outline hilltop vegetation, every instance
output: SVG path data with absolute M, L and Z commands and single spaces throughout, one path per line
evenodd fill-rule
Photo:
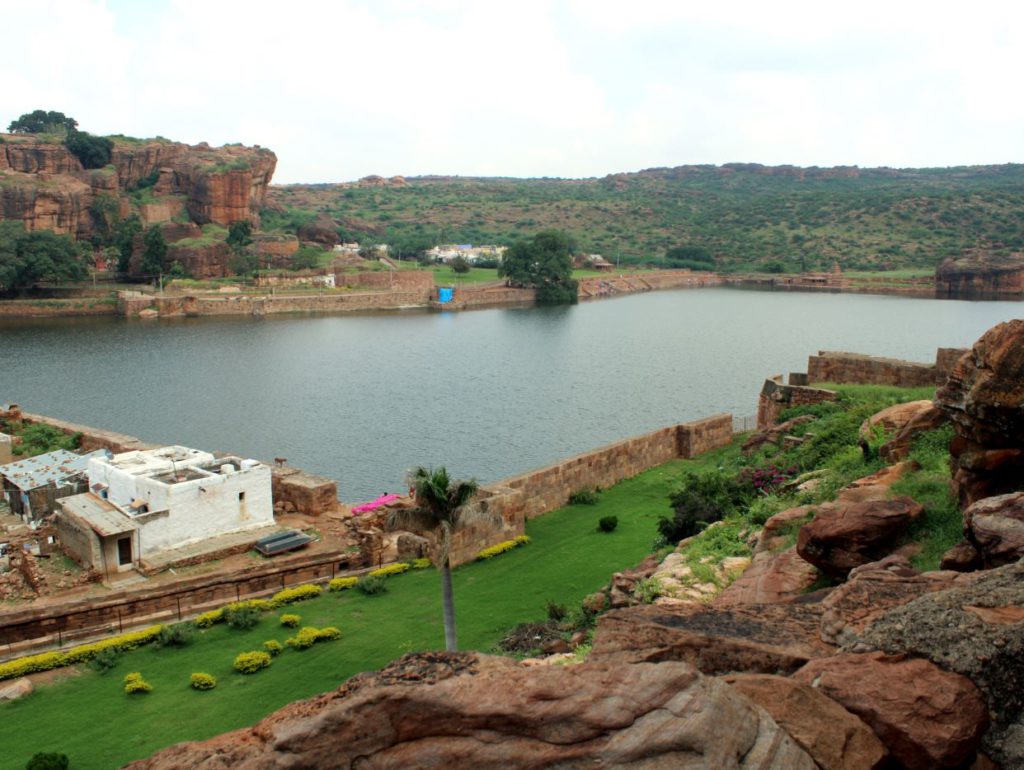
M 708 250 L 721 270 L 762 269 L 776 261 L 787 271 L 829 269 L 836 260 L 844 270 L 932 269 L 943 259 L 980 246 L 1000 255 L 1024 249 L 1024 164 L 937 169 L 888 169 L 767 167 L 754 164 L 731 164 L 723 166 L 687 166 L 579 180 L 448 177 L 424 177 L 339 185 L 291 185 L 271 189 L 265 221 L 287 231 L 321 213 L 333 218 L 343 239 L 397 244 L 400 250 L 447 242 L 510 243 L 528 232 L 544 229 L 563 230 L 575 239 L 581 250 L 630 263 L 662 258 L 669 249 L 683 247 Z

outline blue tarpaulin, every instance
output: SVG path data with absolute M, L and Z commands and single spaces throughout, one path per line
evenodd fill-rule
M 438 293 L 439 303 L 447 303 L 452 301 L 453 297 L 453 288 L 439 288 Z

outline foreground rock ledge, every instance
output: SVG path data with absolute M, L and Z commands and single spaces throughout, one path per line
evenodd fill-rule
M 725 770 L 815 770 L 815 763 L 765 712 L 723 682 L 703 676 L 690 665 L 678 662 L 626 664 L 623 660 L 563 667 L 547 666 L 527 668 L 512 660 L 466 653 L 427 653 L 408 655 L 376 673 L 356 676 L 337 691 L 286 706 L 251 728 L 228 733 L 204 742 L 176 745 L 128 766 L 134 770 L 167 770 L 187 767 L 197 770 L 268 770 L 328 768 L 428 768 L 461 769 L 614 767 Z

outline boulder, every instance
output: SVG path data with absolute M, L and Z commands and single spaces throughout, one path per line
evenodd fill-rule
M 34 691 L 34 687 L 30 679 L 26 677 L 22 677 L 13 681 L 0 684 L 0 702 L 16 700 L 30 694 Z
M 886 749 L 868 726 L 833 700 L 807 685 L 785 677 L 762 674 L 733 674 L 722 678 L 731 686 L 762 708 L 806 751 L 822 770 L 871 770 L 878 767 L 887 754 Z
M 920 469 L 920 464 L 915 461 L 904 461 L 885 467 L 865 477 L 855 480 L 839 491 L 836 498 L 837 503 L 846 503 L 865 502 L 871 500 L 885 500 L 891 496 L 891 487 L 908 473 Z
M 934 408 L 932 401 L 928 400 L 920 400 L 897 404 L 882 410 L 866 419 L 859 428 L 859 437 L 864 440 L 869 440 L 874 434 L 877 429 L 885 433 L 891 433 L 899 431 L 921 414 L 930 411 Z
M 799 556 L 794 546 L 778 552 L 764 551 L 756 553 L 750 566 L 715 599 L 715 606 L 727 606 L 741 604 L 768 604 L 788 601 L 801 596 L 819 580 L 819 573 L 817 568 Z
M 1024 320 L 1016 319 L 996 326 L 986 332 L 954 366 L 947 381 L 936 393 L 936 403 L 952 420 L 956 435 L 951 448 L 954 489 L 964 507 L 980 499 L 1024 489 Z
M 940 562 L 940 569 L 961 572 L 970 572 L 983 568 L 983 561 L 981 555 L 973 544 L 963 540 L 946 551 Z
M 985 695 L 995 723 L 985 739 L 986 753 L 1005 767 L 1024 767 L 1024 561 L 991 570 L 960 575 L 950 589 L 926 594 L 882 614 L 860 634 L 859 644 L 890 653 L 924 657 L 944 668 L 967 676 Z
M 813 604 L 746 605 L 711 607 L 681 603 L 675 606 L 643 605 L 607 612 L 599 618 L 590 659 L 625 658 L 645 662 L 686 661 L 708 675 L 736 672 L 787 673 L 794 671 L 813 658 L 831 654 L 834 649 L 819 639 L 821 609 Z
M 377 673 L 358 675 L 334 692 L 287 706 L 254 726 L 202 742 L 175 745 L 128 767 L 138 770 L 257 768 L 441 768 L 445 770 L 559 767 L 615 767 L 786 770 L 815 770 L 814 761 L 761 709 L 720 680 L 702 676 L 686 663 L 626 664 L 621 661 L 564 666 L 525 666 L 512 660 L 467 653 L 423 653 L 406 656 Z
M 752 454 L 767 444 L 779 445 L 784 437 L 789 435 L 794 429 L 816 419 L 813 415 L 803 415 L 754 433 L 742 444 L 742 451 L 746 454 Z
M 875 561 L 891 551 L 899 538 L 923 512 L 923 507 L 911 498 L 903 496 L 886 500 L 872 500 L 849 504 L 827 504 L 820 507 L 814 519 L 801 528 L 797 541 L 797 550 L 800 556 L 832 577 L 843 579 L 855 567 Z
M 815 506 L 809 505 L 804 505 L 784 510 L 772 516 L 765 522 L 755 547 L 755 554 L 765 551 L 778 551 L 795 544 L 796 536 L 800 527 L 811 520 L 814 516 Z
M 968 540 L 975 545 L 987 566 L 999 566 L 1015 562 L 1024 556 L 1024 491 L 981 499 L 970 505 L 964 512 L 964 532 Z
M 948 422 L 949 418 L 947 414 L 932 402 L 927 402 L 929 407 L 918 412 L 910 420 L 897 430 L 895 435 L 887 442 L 880 447 L 879 453 L 882 459 L 889 463 L 905 460 L 909 455 L 913 443 L 917 436 L 923 433 L 935 430 Z
M 846 653 L 813 661 L 794 674 L 794 680 L 811 686 L 834 700 L 868 724 L 897 761 L 907 770 L 935 770 L 939 768 L 955 768 L 972 759 L 988 726 L 988 713 L 984 697 L 978 689 L 967 677 L 941 669 L 930 661 L 876 653 Z

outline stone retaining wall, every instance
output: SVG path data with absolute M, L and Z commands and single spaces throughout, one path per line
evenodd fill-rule
M 763 430 L 776 424 L 781 413 L 788 408 L 836 400 L 837 395 L 834 391 L 800 385 L 782 383 L 780 375 L 774 378 L 766 379 L 759 396 L 756 423 L 757 430 Z M 797 382 L 803 378 L 796 376 Z M 790 380 L 795 379 L 791 374 Z
M 818 355 L 808 357 L 808 374 L 810 382 L 830 382 L 840 384 L 872 384 L 905 387 L 917 387 L 941 384 L 948 377 L 949 371 L 966 349 L 941 348 L 937 350 L 935 363 L 931 364 L 845 352 L 819 351 Z

